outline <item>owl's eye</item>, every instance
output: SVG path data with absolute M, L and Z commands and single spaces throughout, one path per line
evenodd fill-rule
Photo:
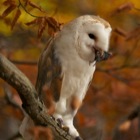
M 96 37 L 94 34 L 90 33 L 88 35 L 90 39 L 94 39 L 95 41 Z

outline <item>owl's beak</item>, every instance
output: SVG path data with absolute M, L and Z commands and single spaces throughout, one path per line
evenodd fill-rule
M 93 47 L 95 52 L 95 58 L 96 62 L 104 61 L 105 60 L 109 59 L 112 55 L 112 53 L 111 52 L 107 52 L 98 47 Z

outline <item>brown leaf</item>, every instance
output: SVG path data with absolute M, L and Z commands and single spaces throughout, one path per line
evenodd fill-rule
M 126 40 L 135 39 L 140 36 L 140 27 L 137 27 L 126 36 Z
M 42 34 L 46 27 L 47 23 L 46 18 L 44 17 L 40 18 L 39 19 L 40 22 L 39 23 L 38 35 L 39 39 L 42 35 Z
M 21 14 L 21 13 L 20 9 L 17 9 L 15 16 L 11 24 L 11 29 L 13 29 L 15 25 Z
M 130 9 L 134 8 L 134 4 L 130 2 L 126 2 L 128 3 L 125 3 L 118 7 L 117 10 L 119 12 L 126 10 L 132 10 Z
M 50 17 L 48 17 L 47 20 L 48 26 L 49 26 L 54 29 L 54 31 L 58 30 L 60 25 L 59 24 L 54 18 Z
M 115 28 L 114 31 L 115 32 L 120 35 L 126 37 L 127 36 L 127 32 L 120 28 Z
M 29 0 L 29 4 L 30 6 L 39 10 L 42 12 L 44 12 L 41 7 L 42 6 L 39 6 L 36 4 L 30 1 Z
M 124 11 L 128 11 L 133 9 L 134 7 L 136 9 L 133 3 L 129 2 L 127 2 L 123 4 L 118 7 L 111 15 L 111 16 L 115 16 L 114 15 Z
M 9 6 L 8 5 L 7 9 L 3 10 L 5 11 L 3 12 L 1 17 L 4 18 L 5 17 L 13 11 L 16 7 L 17 6 L 13 4 Z
M 11 19 L 9 18 L 4 18 L 4 23 L 7 25 L 11 25 Z
M 29 3 L 29 0 L 22 0 L 25 2 L 24 4 L 25 8 Z
M 53 18 L 52 17 L 48 17 L 46 18 L 48 26 L 48 31 L 49 35 L 53 36 L 56 32 L 61 30 L 61 28 L 62 24 L 58 22 Z
M 56 32 L 54 30 L 52 27 L 48 27 L 48 33 L 50 36 L 54 36 Z
M 35 19 L 29 22 L 25 23 L 27 26 L 34 25 L 32 24 L 37 24 L 38 20 L 38 18 Z
M 14 0 L 5 0 L 3 3 L 3 5 L 7 6 L 10 5 L 16 5 Z

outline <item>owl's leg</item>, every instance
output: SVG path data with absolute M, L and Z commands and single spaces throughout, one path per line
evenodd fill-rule
M 75 136 L 75 140 L 82 140 L 78 132 L 74 126 L 73 124 L 73 120 L 75 115 L 74 115 L 77 111 L 76 109 L 72 114 L 72 111 L 68 112 L 70 113 L 67 112 L 67 114 L 63 116 L 63 124 L 69 128 L 69 134 L 73 136 L 74 138 Z
M 67 109 L 64 115 L 63 116 L 63 121 L 64 125 L 68 127 L 69 129 L 69 131 L 70 135 L 74 136 L 76 140 L 81 140 L 81 139 L 78 132 L 74 126 L 73 123 L 74 116 L 75 116 L 80 106 L 81 106 L 82 100 L 75 96 L 74 95 L 71 99 L 67 99 Z
M 77 130 L 75 128 L 73 124 L 73 115 L 70 113 L 64 116 L 63 117 L 63 121 L 64 125 L 68 127 L 69 129 L 69 133 L 73 136 L 79 136 L 79 134 Z
M 66 111 L 66 99 L 64 98 L 60 98 L 58 102 L 57 101 L 55 107 L 55 111 L 53 115 L 53 116 L 58 122 L 61 127 L 63 124 L 63 115 Z

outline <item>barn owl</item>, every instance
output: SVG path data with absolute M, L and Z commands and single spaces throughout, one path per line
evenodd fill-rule
M 81 139 L 80 138 L 79 134 L 73 124 L 73 120 L 78 110 L 81 105 L 87 91 L 90 83 L 94 74 L 96 61 L 99 61 L 97 53 L 101 50 L 107 52 L 109 47 L 109 40 L 110 36 L 111 28 L 108 22 L 97 16 L 85 15 L 80 17 L 79 17 L 68 23 L 64 25 L 62 29 L 56 34 L 54 38 L 50 39 L 46 47 L 40 57 L 38 65 L 38 75 L 36 85 L 36 89 L 41 96 L 42 100 L 47 99 L 47 103 L 48 105 L 51 99 L 54 109 L 52 113 L 52 116 L 61 123 L 69 128 L 69 133 L 77 140 Z M 49 96 L 52 95 L 52 98 Z

